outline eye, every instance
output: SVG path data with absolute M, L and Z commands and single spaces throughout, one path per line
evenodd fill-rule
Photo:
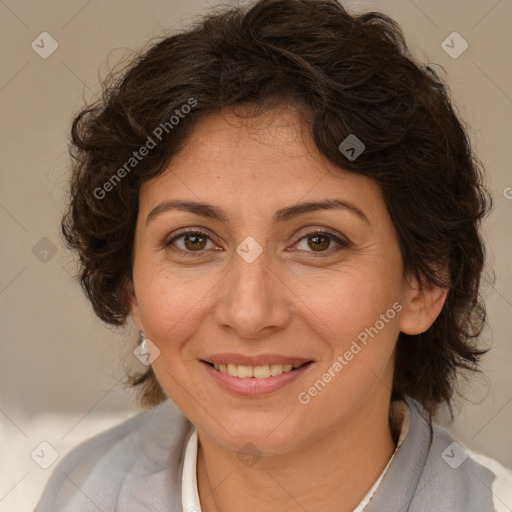
M 315 257 L 329 256 L 334 252 L 350 246 L 349 242 L 344 240 L 334 233 L 329 231 L 316 229 L 306 233 L 302 233 L 294 237 L 299 241 L 296 247 L 300 250 L 307 252 L 313 253 Z M 216 248 L 207 233 L 199 230 L 193 230 L 180 233 L 164 244 L 165 247 L 181 252 L 184 256 L 199 256 L 208 249 Z M 338 246 L 332 248 L 333 241 Z M 299 244 L 303 244 L 302 248 Z
M 195 256 L 195 253 L 202 253 L 205 249 L 212 248 L 207 246 L 209 241 L 211 245 L 214 245 L 210 239 L 209 235 L 201 231 L 195 230 L 184 232 L 174 237 L 169 241 L 164 243 L 165 247 L 169 247 L 177 250 L 188 256 Z
M 329 231 L 316 229 L 318 230 L 313 230 L 305 234 L 301 233 L 295 237 L 299 242 L 297 245 L 300 250 L 305 250 L 306 252 L 319 253 L 314 256 L 327 256 L 341 249 L 349 247 L 349 242 L 340 238 L 339 236 Z M 332 241 L 336 243 L 339 247 L 331 248 Z M 299 244 L 303 244 L 302 248 Z

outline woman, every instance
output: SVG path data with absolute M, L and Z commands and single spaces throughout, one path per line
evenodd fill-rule
M 135 353 L 149 368 L 133 381 L 149 410 L 75 448 L 56 468 L 36 510 L 45 511 L 310 511 L 505 511 L 512 474 L 496 462 L 471 454 L 430 419 L 440 404 L 451 404 L 458 372 L 475 370 L 483 350 L 475 344 L 486 314 L 478 293 L 485 256 L 479 226 L 490 205 L 479 165 L 438 76 L 411 58 L 396 22 L 378 12 L 352 16 L 333 0 L 262 0 L 248 7 L 209 16 L 187 31 L 165 39 L 146 50 L 119 78 L 106 84 L 102 100 L 77 115 L 72 127 L 74 162 L 69 209 L 63 221 L 63 234 L 81 259 L 81 283 L 98 316 L 109 324 L 124 325 L 130 316 L 142 335 Z

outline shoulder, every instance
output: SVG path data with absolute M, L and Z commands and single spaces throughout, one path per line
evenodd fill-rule
M 415 501 L 421 506 L 416 510 L 420 510 L 425 503 L 436 504 L 438 511 L 454 512 L 459 510 L 466 512 L 474 510 L 481 512 L 509 512 L 512 507 L 512 471 L 493 459 L 474 452 L 455 439 L 445 428 L 432 422 L 432 437 L 421 480 L 412 503 L 411 511 L 415 510 Z
M 491 458 L 475 452 L 466 448 L 469 457 L 477 464 L 489 471 L 492 475 L 493 479 L 491 489 L 494 504 L 496 512 L 510 512 L 512 509 L 512 470 L 504 466 L 499 462 Z
M 122 504 L 126 504 L 126 510 L 144 511 L 145 496 L 151 493 L 153 507 L 160 502 L 171 503 L 179 499 L 180 470 L 185 442 L 192 430 L 192 425 L 170 401 L 167 401 L 83 442 L 66 455 L 54 470 L 34 512 L 52 512 L 112 510 L 124 510 Z

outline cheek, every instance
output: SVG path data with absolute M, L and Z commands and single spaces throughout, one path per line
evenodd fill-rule
M 346 269 L 342 272 L 331 273 L 324 278 L 317 276 L 317 280 L 297 281 L 293 284 L 294 291 L 301 299 L 297 304 L 301 309 L 301 315 L 309 318 L 315 332 L 329 340 L 334 347 L 341 349 L 362 332 L 374 325 L 386 311 L 391 310 L 386 319 L 386 326 L 396 322 L 396 310 L 391 306 L 400 299 L 399 281 L 391 268 L 386 272 L 377 265 Z
M 174 354 L 186 345 L 186 341 L 194 336 L 199 327 L 207 305 L 211 300 L 211 296 L 219 280 L 219 275 L 212 271 L 199 273 L 192 268 L 172 269 L 160 264 L 154 265 L 141 260 L 139 266 L 134 268 L 134 278 L 136 282 L 138 302 L 146 335 L 158 346 L 163 356 Z
M 303 389 L 302 399 L 310 399 L 316 413 L 323 415 L 326 422 L 334 421 L 343 411 L 347 412 L 360 403 L 364 403 L 377 387 L 383 391 L 391 387 L 390 366 L 397 337 L 399 332 L 398 321 L 401 308 L 399 289 L 394 279 L 385 280 L 375 279 L 368 272 L 364 279 L 343 279 L 331 285 L 328 292 L 321 294 L 310 289 L 308 300 L 308 306 L 317 313 L 311 325 L 312 331 L 326 333 L 320 336 L 324 344 L 324 358 L 319 366 L 318 371 L 307 384 L 307 388 Z

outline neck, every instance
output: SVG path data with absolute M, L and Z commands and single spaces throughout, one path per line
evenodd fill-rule
M 301 445 L 296 451 L 280 455 L 264 456 L 252 467 L 243 466 L 236 454 L 228 452 L 199 433 L 199 444 L 197 464 L 198 489 L 202 512 L 232 512 L 244 509 L 259 512 L 278 510 L 285 512 L 303 509 L 309 512 L 352 512 L 360 502 L 385 468 L 396 447 L 389 425 L 388 402 L 384 400 L 382 407 L 366 407 L 348 421 L 335 425 L 306 446 Z

